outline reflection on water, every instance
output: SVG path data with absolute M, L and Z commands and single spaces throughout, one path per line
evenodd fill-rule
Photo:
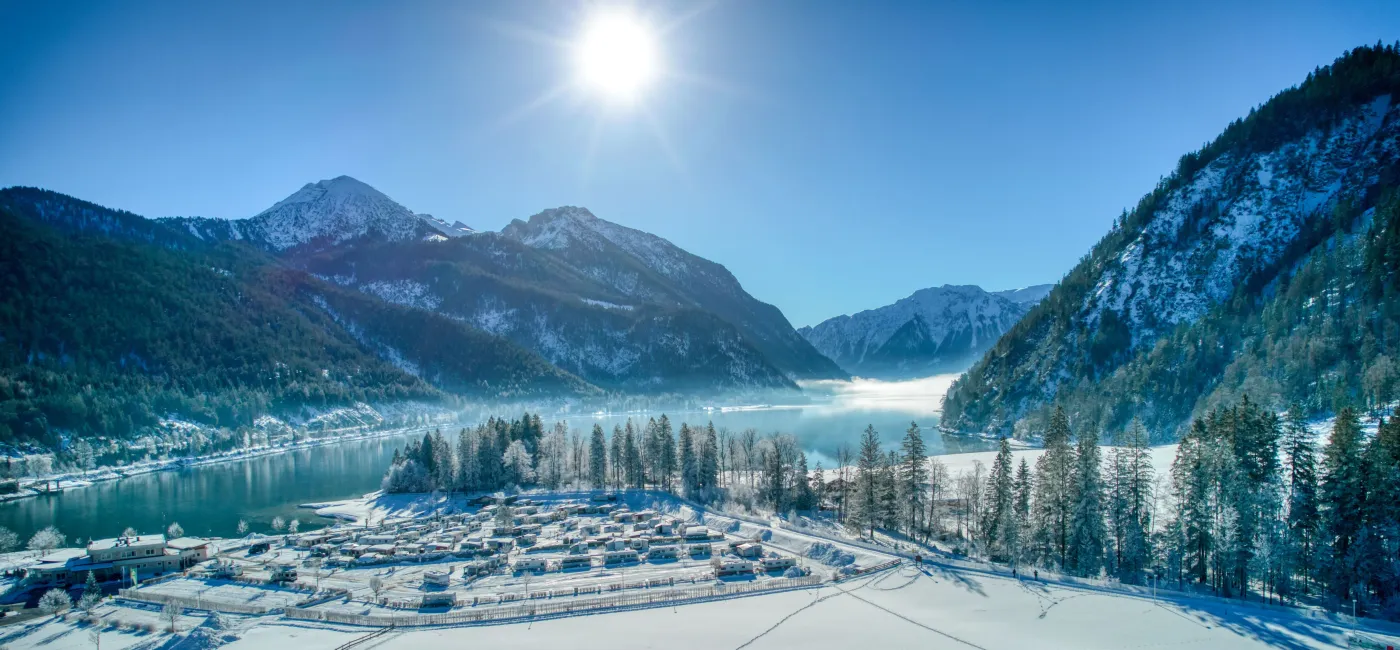
M 394 450 L 408 442 L 408 435 L 374 440 L 341 443 L 248 460 L 145 475 L 0 505 L 0 524 L 26 537 L 46 525 L 56 525 L 73 540 L 115 536 L 129 525 L 143 532 L 158 532 L 177 520 L 190 535 L 234 535 L 239 518 L 247 519 L 254 531 L 266 531 L 273 516 L 315 520 L 310 510 L 296 508 L 298 504 L 350 498 L 375 490 Z M 987 450 L 995 445 L 982 439 L 939 436 L 934 430 L 942 397 L 954 376 L 939 376 L 910 381 L 810 382 L 803 386 L 812 399 L 810 404 L 713 409 L 669 414 L 678 427 L 681 422 L 714 424 L 734 432 L 752 427 L 765 434 L 776 431 L 795 433 L 812 460 L 830 467 L 837 448 L 844 443 L 854 446 L 867 423 L 875 426 L 887 448 L 895 448 L 912 420 L 923 427 L 930 455 Z M 571 425 L 585 434 L 595 421 L 608 430 L 630 417 L 643 423 L 658 412 L 599 416 L 576 415 L 568 418 Z
M 839 447 L 844 444 L 855 446 L 866 425 L 874 425 L 887 449 L 896 448 L 912 422 L 924 429 L 925 442 L 931 455 L 977 451 L 994 448 L 994 444 L 980 438 L 946 437 L 936 433 L 942 398 L 957 375 L 939 375 L 931 377 L 905 381 L 884 381 L 858 378 L 850 382 L 836 381 L 802 382 L 802 387 L 811 399 L 811 404 L 791 405 L 782 404 L 674 413 L 668 415 L 674 422 L 703 423 L 712 420 L 716 427 L 736 432 L 752 427 L 764 434 L 777 431 L 793 433 L 808 452 L 810 462 L 820 461 L 830 467 Z M 659 413 L 613 414 L 593 417 L 608 430 L 630 418 L 644 422 L 648 417 L 659 417 Z

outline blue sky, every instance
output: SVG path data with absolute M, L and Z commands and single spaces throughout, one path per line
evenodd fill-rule
M 1400 4 L 1394 1 L 1086 3 L 742 1 L 635 5 L 637 12 L 668 28 L 659 40 L 668 72 L 628 108 L 571 90 L 538 102 L 576 76 L 567 44 L 604 4 L 527 2 L 36 3 L 0 0 L 0 185 L 37 185 L 148 216 L 250 217 L 309 182 L 348 173 L 415 210 L 489 230 L 555 205 L 585 205 L 603 218 L 662 235 L 691 251 L 726 265 L 756 297 L 780 306 L 796 326 L 888 303 L 928 285 L 970 283 L 996 290 L 1056 280 L 1187 151 L 1199 147 L 1232 120 L 1353 46 L 1400 39 Z

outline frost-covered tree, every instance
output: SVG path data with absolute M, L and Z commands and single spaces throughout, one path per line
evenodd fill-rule
M 71 608 L 72 602 L 71 598 L 63 589 L 57 588 L 53 588 L 43 594 L 38 603 L 39 609 L 45 614 L 56 615 Z
M 166 534 L 168 539 L 174 539 L 184 537 L 184 528 L 177 522 L 172 522 L 167 528 Z
M 66 536 L 53 526 L 48 526 L 33 534 L 27 544 L 28 549 L 36 552 L 40 554 L 45 554 L 54 550 L 64 545 L 66 541 Z
M 504 468 L 507 484 L 524 486 L 533 483 L 535 479 L 535 472 L 530 455 L 522 441 L 516 440 L 506 448 L 501 461 Z
M 19 548 L 20 542 L 18 534 L 8 528 L 0 527 L 0 553 L 6 553 L 14 551 Z
M 291 534 L 296 534 L 299 532 L 300 524 L 299 519 L 293 518 L 288 521 L 288 532 Z
M 240 519 L 237 524 L 236 530 L 238 535 L 241 537 L 247 535 L 249 528 L 248 522 L 244 519 Z
M 287 526 L 286 520 L 280 516 L 275 516 L 271 522 L 271 527 L 274 532 L 281 533 Z

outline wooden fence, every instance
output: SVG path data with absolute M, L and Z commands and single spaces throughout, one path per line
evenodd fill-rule
M 569 598 L 526 602 L 519 605 L 490 607 L 428 614 L 361 614 L 328 610 L 291 608 L 285 609 L 285 616 L 293 619 L 376 627 L 399 627 L 453 625 L 500 621 L 526 618 L 560 616 L 610 609 L 677 604 L 685 602 L 720 599 L 820 586 L 821 576 L 805 576 L 798 578 L 783 578 L 744 584 L 729 583 L 682 589 L 649 590 L 645 592 L 581 600 Z

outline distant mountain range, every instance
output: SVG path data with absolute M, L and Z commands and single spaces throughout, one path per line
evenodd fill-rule
M 1053 285 L 1037 285 L 1020 289 L 992 292 L 970 285 L 945 285 L 921 290 L 891 305 L 829 319 L 815 326 L 803 327 L 797 331 L 820 351 L 850 373 L 866 377 L 897 378 L 960 371 L 966 368 L 1045 296 Z
M 8 247 L 0 272 L 0 439 L 46 439 L 60 430 L 121 433 L 152 423 L 158 415 L 174 414 L 231 426 L 248 424 L 261 413 L 302 403 L 333 404 L 362 400 L 442 399 L 457 395 L 496 398 L 796 390 L 795 380 L 845 378 L 850 376 L 799 336 L 777 308 L 754 299 L 724 267 L 691 254 L 659 237 L 600 219 L 581 207 L 557 208 L 511 224 L 498 234 L 412 212 L 363 182 L 344 176 L 311 184 L 250 219 L 230 220 L 191 217 L 148 219 L 45 190 L 18 188 L 0 189 L 0 235 Z
M 1247 398 L 1277 411 L 1296 404 L 1313 413 L 1326 413 L 1346 404 L 1379 408 L 1400 396 L 1400 373 L 1394 360 L 1400 351 L 1400 193 L 1400 53 L 1391 45 L 1355 49 L 1234 122 L 1202 149 L 1182 157 L 1175 171 L 1117 220 L 1114 226 L 1038 305 L 1008 332 L 952 388 L 946 397 L 944 426 L 957 429 L 1020 434 L 1042 430 L 1049 411 L 1062 406 L 1076 425 L 1114 434 L 1139 417 L 1158 440 L 1173 439 L 1196 416 Z

